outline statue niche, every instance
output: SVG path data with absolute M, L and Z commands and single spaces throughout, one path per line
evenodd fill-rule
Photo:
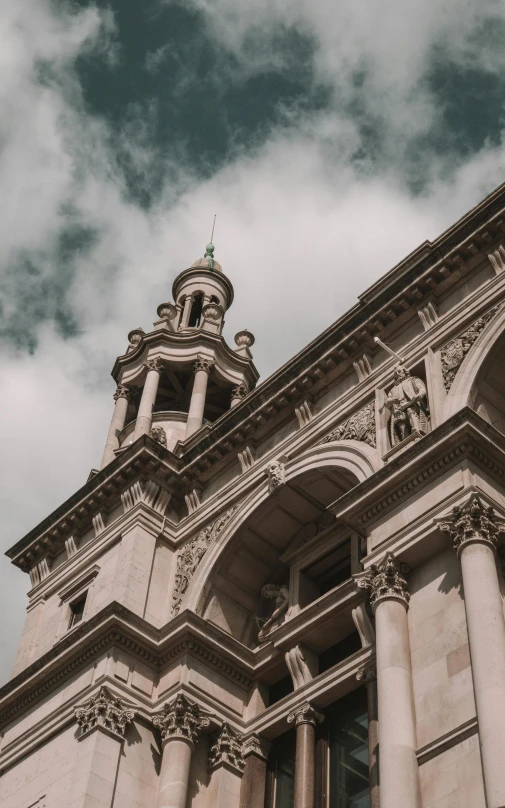
M 289 605 L 289 588 L 284 585 L 280 586 L 272 584 L 267 584 L 262 587 L 261 594 L 263 598 L 275 599 L 273 614 L 268 619 L 257 617 L 256 620 L 259 630 L 258 635 L 258 643 L 266 642 L 269 634 L 273 629 L 278 627 L 283 621 Z
M 422 379 L 415 376 L 411 376 L 409 371 L 400 364 L 394 371 L 394 384 L 387 394 L 385 405 L 390 411 L 388 430 L 391 448 L 395 447 L 412 435 L 416 434 L 420 437 L 429 431 L 430 419 L 426 386 Z

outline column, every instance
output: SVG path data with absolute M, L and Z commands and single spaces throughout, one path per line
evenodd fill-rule
M 397 560 L 393 554 L 387 553 L 380 563 L 355 576 L 358 586 L 369 590 L 375 618 L 379 738 L 380 760 L 379 764 L 381 804 L 387 808 L 421 808 L 419 774 L 416 753 L 416 738 L 410 649 L 407 614 L 409 598 L 408 587 L 405 575 L 408 568 Z
M 210 781 L 207 793 L 206 804 L 209 808 L 240 808 L 241 781 L 244 770 L 243 743 L 243 736 L 233 731 L 229 725 L 223 724 L 218 736 L 210 751 L 209 758 Z
M 315 776 L 315 725 L 323 720 L 323 715 L 315 710 L 310 703 L 306 702 L 290 712 L 287 719 L 289 723 L 295 722 L 296 732 L 296 743 L 294 808 L 314 808 L 315 798 L 314 782 Z
M 234 408 L 236 406 L 241 403 L 241 402 L 249 392 L 247 385 L 243 382 L 242 383 L 232 388 L 231 401 L 230 408 Z
M 114 395 L 115 404 L 110 426 L 106 441 L 105 448 L 100 468 L 102 468 L 116 458 L 114 451 L 119 447 L 118 436 L 124 427 L 126 419 L 128 404 L 131 398 L 131 392 L 125 385 L 118 385 L 117 389 Z
M 78 740 L 80 747 L 69 797 L 69 808 L 86 808 L 91 805 L 101 808 L 110 808 L 114 795 L 114 790 L 126 726 L 133 720 L 134 712 L 126 708 L 121 700 L 113 695 L 107 688 L 102 687 L 97 695 L 93 697 L 84 705 L 75 709 L 76 717 L 80 730 Z
M 253 735 L 245 739 L 242 746 L 245 765 L 242 779 L 239 808 L 264 808 L 268 757 L 271 745 L 267 740 L 257 735 Z
M 148 359 L 145 365 L 147 372 L 137 417 L 133 439 L 135 440 L 142 435 L 150 433 L 152 421 L 152 414 L 158 388 L 160 376 L 163 369 L 163 364 L 159 358 Z
M 374 659 L 367 663 L 358 671 L 357 680 L 365 683 L 367 691 L 368 723 L 369 778 L 370 786 L 370 808 L 379 808 L 379 766 L 378 747 L 379 743 L 378 730 L 378 709 L 377 686 L 377 673 Z
M 198 430 L 202 426 L 208 380 L 210 374 L 214 366 L 213 362 L 203 357 L 199 356 L 194 363 L 194 380 L 185 437 L 188 438 Z
M 496 563 L 496 550 L 500 534 L 505 533 L 505 523 L 498 521 L 492 507 L 485 506 L 475 494 L 464 507 L 456 506 L 448 520 L 440 523 L 440 529 L 451 537 L 461 563 L 465 605 L 483 772 L 487 808 L 503 808 L 505 802 L 505 624 Z
M 156 803 L 156 808 L 186 808 L 187 793 L 192 752 L 201 730 L 210 724 L 209 718 L 202 715 L 199 706 L 189 701 L 184 695 L 180 694 L 172 702 L 165 704 L 163 712 L 153 718 L 153 722 L 161 731 L 163 751 Z
M 189 318 L 193 299 L 191 295 L 187 295 L 185 299 L 181 320 L 180 325 L 180 329 L 186 329 Z

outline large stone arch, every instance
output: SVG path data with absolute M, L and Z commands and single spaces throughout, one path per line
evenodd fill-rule
M 475 402 L 478 377 L 487 358 L 499 343 L 505 332 L 505 305 L 486 326 L 465 357 L 457 372 L 451 387 L 447 395 L 444 407 L 443 420 L 447 419 L 466 406 L 473 406 Z
M 239 506 L 216 540 L 209 548 L 196 571 L 185 596 L 183 606 L 199 613 L 204 613 L 209 622 L 213 622 L 207 612 L 213 591 L 225 581 L 227 594 L 223 593 L 221 601 L 225 602 L 231 591 L 242 604 L 235 609 L 237 614 L 254 613 L 257 607 L 253 600 L 259 596 L 262 586 L 282 565 L 278 560 L 300 530 L 324 511 L 328 505 L 348 490 L 372 475 L 379 468 L 378 453 L 364 442 L 349 440 L 320 445 L 291 461 L 284 459 L 284 484 L 270 492 L 267 474 L 253 492 Z M 238 617 L 235 631 L 232 626 L 227 627 L 224 617 L 222 628 L 242 640 Z

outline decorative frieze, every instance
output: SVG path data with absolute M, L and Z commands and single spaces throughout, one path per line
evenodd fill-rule
M 268 479 L 269 492 L 272 493 L 275 489 L 284 484 L 285 480 L 285 467 L 283 463 L 279 461 L 273 461 L 267 468 L 265 473 Z
M 321 444 L 339 440 L 357 440 L 365 442 L 373 448 L 376 448 L 376 436 L 375 405 L 372 401 L 341 424 L 320 441 Z
M 213 544 L 239 507 L 239 505 L 235 505 L 204 529 L 193 539 L 179 550 L 177 556 L 177 567 L 172 607 L 172 615 L 178 614 L 185 593 L 202 559 L 209 548 Z
M 121 699 L 112 695 L 103 685 L 98 694 L 90 699 L 85 706 L 75 708 L 76 719 L 80 729 L 80 738 L 97 728 L 101 728 L 106 730 L 122 739 L 124 737 L 126 726 L 134 719 L 134 711 L 125 707 Z
M 179 694 L 173 701 L 165 704 L 161 713 L 153 717 L 153 724 L 160 729 L 163 743 L 174 738 L 184 739 L 195 744 L 202 729 L 209 726 L 211 720 L 201 712 L 199 705 L 190 701 L 185 695 Z
M 201 371 L 203 371 L 210 375 L 214 367 L 215 362 L 202 356 L 198 356 L 196 360 L 194 361 L 193 366 L 194 373 Z
M 505 534 L 505 522 L 498 521 L 493 507 L 484 505 L 479 497 L 475 494 L 465 506 L 456 506 L 452 509 L 451 516 L 445 521 L 439 522 L 440 530 L 448 535 L 452 541 L 454 549 L 459 553 L 463 546 L 469 543 L 476 542 L 488 543 L 496 550 L 501 535 Z
M 359 588 L 368 590 L 372 606 L 375 607 L 380 600 L 392 598 L 403 600 L 407 605 L 410 599 L 406 576 L 409 570 L 408 565 L 397 560 L 393 554 L 388 552 L 378 565 L 372 565 L 366 570 L 353 576 Z
M 219 733 L 217 739 L 210 749 L 209 758 L 209 769 L 213 769 L 222 765 L 229 766 L 242 774 L 245 764 L 243 753 L 243 735 L 235 732 L 225 723 Z
M 301 724 L 309 724 L 315 727 L 317 723 L 321 723 L 324 719 L 324 715 L 318 711 L 308 702 L 305 702 L 294 709 L 288 714 L 287 719 L 288 723 L 295 723 L 296 728 Z
M 154 439 L 164 447 L 167 448 L 167 437 L 166 432 L 164 428 L 160 426 L 152 426 L 150 432 L 150 437 Z
M 449 392 L 457 372 L 465 357 L 484 329 L 489 322 L 503 306 L 502 302 L 489 310 L 488 312 L 478 319 L 461 334 L 452 340 L 441 350 L 442 372 L 446 392 Z

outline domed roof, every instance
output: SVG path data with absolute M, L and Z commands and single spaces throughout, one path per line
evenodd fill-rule
M 197 267 L 205 267 L 213 270 L 222 272 L 222 267 L 220 263 L 213 257 L 215 247 L 211 242 L 207 245 L 205 254 L 203 258 L 199 258 L 192 264 L 192 268 Z

